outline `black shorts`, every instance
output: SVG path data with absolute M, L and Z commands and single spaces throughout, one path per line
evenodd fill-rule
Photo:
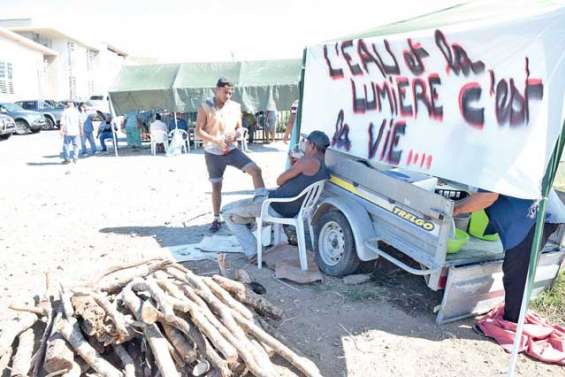
M 225 170 L 228 165 L 235 167 L 245 172 L 252 166 L 255 164 L 247 155 L 237 148 L 236 148 L 224 155 L 218 155 L 206 152 L 205 153 L 205 159 L 210 181 L 213 183 L 222 181 Z

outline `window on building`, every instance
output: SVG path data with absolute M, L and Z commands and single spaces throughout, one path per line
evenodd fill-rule
M 69 76 L 69 89 L 70 99 L 74 99 L 73 100 L 76 98 L 76 77 L 72 76 Z
M 0 93 L 5 94 L 14 94 L 13 71 L 13 67 L 12 63 L 0 60 Z

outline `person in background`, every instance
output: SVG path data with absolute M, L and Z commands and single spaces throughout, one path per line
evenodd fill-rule
M 125 125 L 125 129 L 127 137 L 127 143 L 129 147 L 136 148 L 141 147 L 141 126 L 140 122 L 137 117 L 137 111 L 131 111 L 126 114 L 126 118 L 124 123 Z
M 166 123 L 162 121 L 162 119 L 161 114 L 157 113 L 156 115 L 155 113 L 155 120 L 150 124 L 149 128 L 150 136 L 158 132 L 162 132 L 166 135 L 168 135 L 168 131 L 169 129 Z M 157 153 L 164 153 L 166 152 L 165 147 L 163 144 L 158 144 L 157 147 Z
M 82 116 L 82 120 L 81 145 L 81 155 L 87 155 L 88 153 L 86 143 L 87 142 L 89 143 L 91 152 L 90 154 L 93 155 L 96 153 L 97 149 L 95 140 L 94 135 L 94 129 L 92 121 L 92 116 L 86 112 L 86 107 L 84 104 L 80 104 L 79 108 Z
M 295 100 L 292 104 L 290 110 L 290 115 L 287 123 L 285 132 L 283 137 L 283 141 L 285 144 L 288 143 L 288 140 L 291 135 L 293 129 L 296 121 L 298 105 L 298 100 Z
M 249 174 L 252 177 L 256 198 L 267 196 L 260 168 L 247 155 L 237 148 L 237 140 L 241 126 L 241 112 L 239 104 L 231 100 L 234 88 L 232 83 L 224 78 L 220 78 L 217 82 L 214 97 L 206 100 L 198 109 L 196 129 L 196 135 L 204 141 L 205 160 L 212 188 L 212 204 L 214 217 L 210 228 L 210 232 L 217 232 L 221 226 L 220 212 L 222 183 L 225 170 L 228 165 L 235 167 Z
M 183 114 L 184 113 L 176 112 L 177 124 L 177 128 L 188 132 L 188 124 L 186 120 L 184 119 Z
M 313 131 L 308 136 L 303 146 L 303 156 L 295 161 L 293 165 L 277 177 L 278 188 L 268 192 L 268 196 L 258 198 L 240 200 L 226 205 L 223 210 L 227 226 L 236 237 L 243 249 L 246 256 L 251 260 L 256 254 L 256 240 L 250 228 L 260 214 L 263 201 L 268 198 L 291 198 L 297 196 L 307 187 L 316 182 L 328 179 L 329 175 L 324 163 L 325 152 L 330 143 L 328 136 L 320 131 Z M 273 203 L 271 208 L 271 216 L 290 218 L 297 215 L 304 200 L 304 196 L 297 200 L 287 203 Z
M 81 115 L 73 102 L 69 101 L 61 117 L 61 124 L 60 133 L 63 137 L 63 164 L 69 164 L 71 159 L 75 164 L 77 162 L 79 155 L 79 146 L 82 127 Z M 70 150 L 71 144 L 73 149 L 72 158 L 71 155 Z
M 107 148 L 104 140 L 110 139 L 114 142 L 112 127 L 112 116 L 109 114 L 105 114 L 99 113 L 102 117 L 102 122 L 99 127 L 98 132 L 98 136 L 101 146 L 101 152 L 107 152 Z
M 463 200 L 454 208 L 453 215 L 474 212 L 484 209 L 489 218 L 489 224 L 485 233 L 498 233 L 505 252 L 503 264 L 503 282 L 505 293 L 505 303 L 503 319 L 514 323 L 518 322 L 529 264 L 531 247 L 534 235 L 537 207 L 537 203 L 533 200 L 522 199 L 483 190 L 478 192 Z M 563 204 L 553 189 L 548 196 L 547 210 L 541 246 L 542 251 L 549 237 L 557 228 L 559 224 L 565 223 L 565 210 Z
M 248 130 L 248 142 L 249 144 L 253 143 L 254 139 L 254 133 L 256 129 L 257 125 L 257 121 L 255 117 L 252 113 L 248 112 L 243 112 L 242 119 L 242 126 Z
M 265 113 L 265 125 L 264 130 L 265 128 L 265 133 L 266 143 L 268 144 L 275 141 L 276 131 L 277 119 L 278 113 L 276 109 L 272 110 L 267 110 Z

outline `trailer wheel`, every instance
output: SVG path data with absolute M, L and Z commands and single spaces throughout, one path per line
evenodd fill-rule
M 352 273 L 356 271 L 360 265 L 360 261 L 357 255 L 352 231 L 348 222 L 344 215 L 338 211 L 329 211 L 321 216 L 315 225 L 315 234 L 319 236 L 315 246 L 315 256 L 316 262 L 320 269 L 325 273 L 332 276 L 344 276 Z

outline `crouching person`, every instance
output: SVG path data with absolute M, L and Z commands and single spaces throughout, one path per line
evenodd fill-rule
M 268 196 L 259 196 L 230 203 L 223 208 L 223 216 L 228 227 L 238 240 L 242 247 L 246 256 L 251 260 L 256 254 L 256 239 L 251 230 L 251 226 L 255 223 L 255 218 L 260 216 L 261 207 L 264 200 L 268 198 L 289 198 L 297 196 L 308 186 L 318 181 L 327 179 L 329 175 L 324 163 L 325 152 L 330 143 L 328 136 L 320 131 L 314 131 L 307 137 L 303 147 L 304 155 L 278 177 L 277 182 L 278 188 L 269 191 Z M 270 208 L 270 215 L 276 217 L 293 217 L 297 215 L 304 199 L 302 196 L 298 200 L 288 203 L 273 203 Z

